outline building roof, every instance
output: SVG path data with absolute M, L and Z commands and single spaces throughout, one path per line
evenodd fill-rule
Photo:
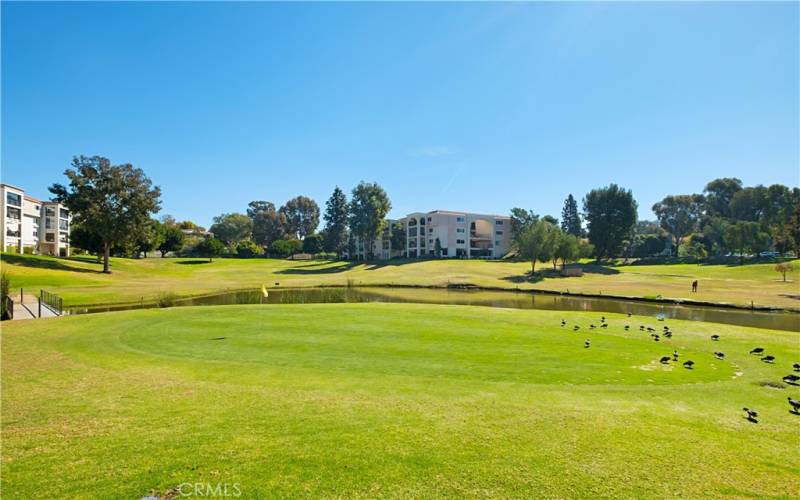
M 0 187 L 5 187 L 10 188 L 21 191 L 23 191 L 25 190 L 21 188 L 16 186 L 4 183 L 0 183 Z
M 511 217 L 507 215 L 488 214 L 460 211 L 445 210 L 441 209 L 438 209 L 427 212 L 415 212 L 411 214 L 408 214 L 408 216 L 418 213 L 434 214 L 451 215 L 470 215 L 484 217 L 490 217 L 508 219 Z
M 40 200 L 31 196 L 27 195 L 24 195 L 24 199 L 32 202 L 41 204 L 43 203 L 45 203 Z

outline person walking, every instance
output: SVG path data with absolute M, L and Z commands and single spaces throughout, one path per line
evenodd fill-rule
M 692 283 L 692 292 L 695 293 L 698 291 L 698 281 L 696 280 L 695 279 Z

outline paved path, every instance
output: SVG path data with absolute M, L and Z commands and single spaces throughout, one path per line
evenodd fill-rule
M 35 295 L 25 293 L 22 303 L 20 300 L 20 294 L 18 293 L 10 296 L 14 301 L 14 320 L 37 319 L 39 314 L 38 299 Z M 50 309 L 43 305 L 41 309 L 41 317 L 44 318 L 58 316 Z

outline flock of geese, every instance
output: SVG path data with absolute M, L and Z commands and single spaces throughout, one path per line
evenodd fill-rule
M 639 331 L 648 332 L 653 341 L 660 342 L 662 337 L 672 339 L 673 333 L 667 325 L 663 326 L 659 334 L 653 326 L 639 325 Z M 776 359 L 774 355 L 765 354 L 765 349 L 761 347 L 755 347 L 748 353 L 761 357 L 762 362 L 774 364 Z M 800 375 L 792 373 L 782 377 L 783 382 L 795 386 L 800 386 Z M 800 401 L 787 396 L 791 414 L 800 415 Z M 659 361 L 662 365 L 679 361 L 679 352 L 675 349 L 671 356 L 662 356 Z M 743 410 L 748 421 L 758 424 L 758 414 L 756 410 L 744 407 Z M 599 328 L 605 329 L 609 327 L 606 318 L 602 316 L 598 325 L 590 324 L 588 329 L 593 330 Z M 682 363 L 684 368 L 693 369 L 695 362 L 691 360 L 687 360 Z M 716 350 L 713 354 L 719 360 L 725 360 L 725 353 Z M 711 341 L 720 342 L 720 335 L 715 334 L 710 336 Z M 800 363 L 794 363 L 792 367 L 794 372 L 800 372 Z M 589 349 L 592 342 L 587 338 L 584 342 L 584 348 Z M 578 325 L 574 325 L 572 329 L 575 333 L 582 328 Z M 567 320 L 561 319 L 561 327 L 567 326 Z M 625 324 L 624 331 L 630 331 L 630 325 Z M 633 314 L 629 313 L 626 315 L 630 318 Z M 663 317 L 658 319 L 663 322 Z

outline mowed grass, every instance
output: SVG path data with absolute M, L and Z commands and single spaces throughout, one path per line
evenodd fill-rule
M 800 397 L 800 388 L 780 383 L 800 356 L 799 333 L 670 320 L 675 337 L 656 343 L 637 329 L 640 323 L 660 329 L 663 323 L 646 318 L 606 314 L 610 328 L 588 331 L 588 325 L 599 321 L 600 314 L 518 310 L 461 306 L 371 303 L 154 309 L 3 324 L 2 337 L 2 491 L 5 498 L 138 498 L 153 490 L 161 492 L 187 482 L 239 484 L 244 497 L 408 497 L 499 496 L 536 497 L 796 496 L 800 494 L 800 416 L 790 414 L 786 396 Z M 674 350 L 697 363 L 693 371 L 657 361 Z M 758 345 L 777 357 L 774 366 L 747 352 Z M 760 422 L 754 425 L 743 418 L 742 406 L 759 410 Z M 712 357 L 717 349 L 728 354 L 723 362 Z M 576 322 L 584 327 L 577 334 L 569 328 Z
M 787 283 L 774 270 L 774 264 L 732 265 L 700 265 L 690 264 L 604 267 L 586 264 L 584 277 L 565 278 L 546 274 L 542 279 L 530 280 L 530 263 L 522 262 L 470 260 L 397 260 L 373 263 L 356 263 L 329 261 L 294 261 L 270 259 L 216 259 L 210 263 L 202 259 L 169 258 L 131 259 L 112 259 L 112 275 L 101 274 L 102 267 L 91 258 L 63 259 L 40 256 L 26 256 L 2 254 L 2 267 L 9 275 L 14 289 L 27 288 L 33 291 L 43 288 L 61 295 L 67 305 L 82 305 L 150 301 L 162 294 L 192 295 L 237 289 L 279 285 L 283 287 L 329 285 L 408 285 L 441 286 L 461 284 L 512 289 L 536 289 L 630 297 L 656 297 L 724 303 L 746 306 L 750 305 L 800 309 L 800 261 L 794 261 L 795 270 L 787 275 Z M 700 280 L 699 293 L 691 293 L 691 281 Z M 538 269 L 546 270 L 552 268 L 543 262 Z

